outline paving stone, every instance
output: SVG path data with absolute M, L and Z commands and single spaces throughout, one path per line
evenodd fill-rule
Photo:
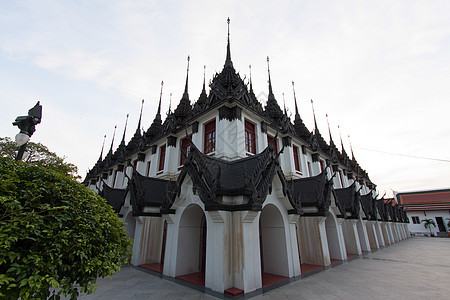
M 450 294 L 450 285 L 447 281 L 450 277 L 450 239 L 442 238 L 416 237 L 395 244 L 378 251 L 293 282 L 289 284 L 268 292 L 251 297 L 244 297 L 255 299 L 363 299 L 447 299 Z M 92 295 L 81 295 L 78 299 L 162 299 L 166 300 L 175 299 L 216 299 L 218 298 L 131 267 L 125 267 L 111 278 L 99 279 L 96 293 Z

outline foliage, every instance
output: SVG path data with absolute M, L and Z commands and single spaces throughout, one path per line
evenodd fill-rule
M 131 254 L 131 242 L 126 236 L 122 223 L 105 200 L 68 176 L 41 166 L 19 162 L 6 158 L 0 158 L 0 299 L 45 299 L 49 297 L 59 299 L 61 294 L 76 299 L 80 292 L 92 293 L 95 289 L 96 279 L 115 274 Z
M 429 219 L 422 219 L 424 220 L 420 221 L 424 223 L 424 227 L 430 231 L 430 236 L 432 236 L 431 226 L 437 227 L 436 226 L 436 225 L 434 221 L 435 220 Z
M 58 157 L 55 153 L 51 152 L 47 147 L 39 143 L 27 142 L 26 150 L 23 161 L 30 163 L 50 169 L 58 171 L 68 175 L 76 179 L 82 179 L 77 173 L 78 170 L 76 166 L 70 163 L 65 162 L 65 158 Z M 0 157 L 6 157 L 11 159 L 15 159 L 17 152 L 19 148 L 16 143 L 9 138 L 10 137 L 2 138 L 0 136 Z

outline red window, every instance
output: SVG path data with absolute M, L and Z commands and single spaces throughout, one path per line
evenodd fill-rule
M 245 121 L 245 143 L 246 151 L 250 153 L 256 154 L 256 146 L 255 129 L 255 125 L 252 123 L 246 120 Z
M 273 143 L 273 140 L 274 142 L 274 148 L 275 154 L 278 154 L 278 150 L 277 139 L 275 139 L 275 142 L 274 139 L 275 138 L 269 135 L 267 135 L 268 145 L 269 143 L 269 145 Z
M 146 176 L 148 177 L 150 172 L 151 161 L 148 161 L 147 164 L 146 172 Z
M 301 172 L 299 157 L 299 149 L 298 147 L 294 145 L 293 148 L 293 156 L 294 160 L 295 170 Z
M 190 143 L 190 139 L 186 138 L 185 138 L 181 140 L 181 149 L 184 154 L 182 153 L 180 153 L 180 166 L 183 165 L 184 165 L 185 158 L 185 154 L 186 156 L 189 154 L 191 145 Z
M 137 168 L 137 164 L 138 160 L 134 160 L 133 162 L 133 166 L 135 170 Z
M 216 130 L 216 124 L 215 119 L 205 124 L 204 129 L 205 133 L 204 134 L 204 153 L 208 153 L 216 151 L 215 150 Z
M 158 171 L 160 171 L 164 170 L 165 159 L 166 149 L 166 145 L 162 145 L 160 148 L 160 152 L 159 163 Z

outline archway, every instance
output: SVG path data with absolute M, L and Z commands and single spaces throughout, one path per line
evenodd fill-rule
M 281 214 L 276 206 L 272 204 L 267 204 L 261 212 L 260 221 L 260 240 L 261 262 L 262 283 L 263 287 L 285 280 L 289 278 L 289 270 L 287 254 L 287 248 L 285 229 L 283 219 Z
M 192 204 L 185 209 L 181 217 L 179 225 L 178 238 L 176 269 L 176 277 L 183 280 L 197 285 L 204 286 L 205 282 L 206 252 L 206 235 L 207 229 L 205 215 L 199 205 Z
M 331 213 L 330 212 L 328 216 L 326 219 L 325 223 L 326 233 L 329 251 L 330 256 L 331 264 L 336 263 L 336 262 L 341 260 L 344 256 L 341 249 L 340 244 L 336 217 Z

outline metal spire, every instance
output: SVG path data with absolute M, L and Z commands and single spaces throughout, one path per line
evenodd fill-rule
M 142 116 L 144 101 L 144 99 L 142 99 L 141 105 L 140 118 L 139 116 L 138 126 L 136 132 L 139 132 L 140 135 L 141 121 Z
M 117 125 L 115 125 L 112 139 L 111 146 L 109 152 L 110 153 L 112 154 L 114 140 L 116 131 Z
M 341 146 L 341 151 L 344 153 L 345 152 L 343 144 L 342 137 L 340 129 L 340 127 L 338 124 L 338 129 L 340 138 Z
M 296 119 L 298 114 L 299 115 L 297 103 L 295 91 L 294 81 L 292 81 L 293 92 L 294 96 L 295 109 Z
M 269 88 L 269 98 L 272 94 L 273 97 L 272 87 L 271 84 L 270 69 L 269 62 L 269 58 L 267 55 L 268 74 L 268 78 Z
M 250 88 L 250 92 L 253 93 L 252 83 L 251 74 L 251 65 L 249 65 L 249 80 Z
M 284 114 L 287 115 L 286 107 L 285 103 L 285 99 L 284 92 L 282 94 L 283 98 L 284 110 Z
M 311 98 L 311 102 L 313 114 L 314 119 L 315 133 L 318 131 L 317 126 L 315 114 L 313 103 L 313 101 Z
M 162 98 L 163 86 L 164 82 L 162 80 L 161 82 L 161 87 L 160 96 L 158 109 L 157 113 L 157 117 L 158 115 L 160 119 L 161 117 L 161 106 Z
M 125 126 L 123 136 L 121 143 L 125 143 L 125 138 L 127 126 L 128 119 L 129 117 L 129 113 L 128 115 L 127 113 Z
M 226 61 L 224 67 L 229 67 L 233 68 L 233 65 L 231 59 L 230 42 L 230 18 L 227 19 L 228 29 L 227 44 L 227 48 Z
M 183 97 L 186 95 L 188 95 L 188 81 L 189 67 L 190 57 L 188 54 L 187 61 L 187 71 L 186 80 L 185 89 Z
M 350 145 L 351 152 L 352 156 L 352 160 L 354 160 L 354 158 L 355 160 L 354 155 L 351 142 L 350 137 L 350 135 L 348 135 L 348 137 Z
M 99 159 L 98 158 L 99 163 L 102 159 L 104 147 L 106 138 L 106 134 L 105 133 L 103 143 Z
M 328 116 L 326 113 L 327 124 L 328 126 L 330 140 L 330 144 L 334 144 L 334 142 L 333 142 L 330 128 Z
M 203 87 L 202 92 L 205 92 L 206 94 L 205 84 L 206 70 L 206 65 L 204 65 L 204 74 L 203 83 Z
M 169 106 L 169 115 L 171 112 L 171 107 L 172 93 L 170 93 Z

